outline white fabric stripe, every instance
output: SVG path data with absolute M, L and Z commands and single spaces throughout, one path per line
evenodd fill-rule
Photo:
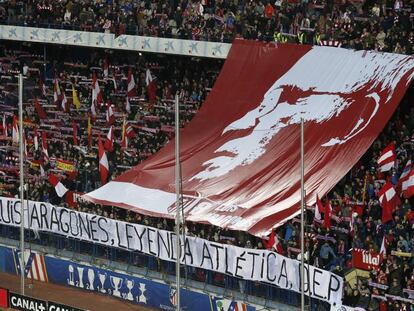
M 394 167 L 395 163 L 393 160 L 392 162 L 385 164 L 380 167 L 380 171 L 383 172 L 389 171 L 390 169 Z
M 392 150 L 390 150 L 388 151 L 380 156 L 380 157 L 377 162 L 379 164 L 380 164 L 386 160 L 387 159 L 391 157 L 393 157 L 394 154 Z
M 104 152 L 102 157 L 100 161 L 99 160 L 99 164 L 101 164 L 103 166 L 109 171 L 109 166 L 107 158 L 106 153 Z
M 108 201 L 116 203 L 122 203 L 145 210 L 156 213 L 168 214 L 168 207 L 175 203 L 176 197 L 174 193 L 167 192 L 160 190 L 142 187 L 131 183 L 111 181 L 107 184 L 87 194 L 90 197 L 94 199 Z
M 400 178 L 409 175 L 409 174 L 411 170 L 411 166 L 412 166 L 411 160 L 408 160 L 400 177 Z
M 36 265 L 35 260 L 36 259 L 36 255 L 35 255 L 31 265 L 31 270 L 33 274 L 33 278 L 34 280 L 38 280 L 39 279 L 38 276 L 35 265 Z
M 385 194 L 387 201 L 390 202 L 394 197 L 396 193 L 394 188 L 392 187 L 386 191 Z
M 59 183 L 55 186 L 55 190 L 56 192 L 59 197 L 63 197 L 64 195 L 68 190 L 61 182 L 57 182 Z
M 410 176 L 407 180 L 402 183 L 402 191 L 404 191 L 408 189 L 409 187 L 414 185 L 414 175 L 410 175 Z
M 134 89 L 135 87 L 135 83 L 133 79 L 133 76 L 130 77 L 132 78 L 128 85 L 128 90 L 127 90 L 128 92 Z
M 41 255 L 37 254 L 36 253 L 35 258 L 36 264 L 38 268 L 39 274 L 39 280 L 43 282 L 45 282 L 45 277 L 42 264 L 41 261 Z

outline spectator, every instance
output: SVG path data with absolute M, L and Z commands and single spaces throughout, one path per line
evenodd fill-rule
M 412 54 L 414 37 L 411 33 L 413 29 L 413 9 L 400 0 L 394 1 L 388 9 L 385 0 L 374 2 L 364 2 L 350 1 L 341 3 L 333 1 L 280 1 L 273 3 L 269 1 L 227 2 L 213 2 L 203 5 L 204 1 L 181 1 L 177 3 L 162 0 L 155 3 L 136 2 L 132 1 L 121 4 L 100 1 L 92 4 L 83 1 L 62 0 L 58 2 L 43 0 L 35 6 L 30 2 L 25 6 L 18 5 L 16 1 L 8 1 L 0 4 L 0 22 L 14 24 L 53 28 L 63 28 L 88 31 L 101 31 L 106 33 L 139 35 L 211 41 L 231 42 L 236 38 L 270 41 L 277 39 L 281 42 L 294 42 L 302 44 L 320 44 L 321 40 L 333 40 L 341 42 L 343 47 L 359 49 L 376 49 L 382 51 Z

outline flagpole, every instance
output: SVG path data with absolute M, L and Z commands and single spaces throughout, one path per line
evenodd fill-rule
M 304 192 L 304 121 L 301 117 L 300 136 L 300 157 L 301 179 L 301 267 L 300 271 L 301 275 L 301 310 L 303 311 L 305 308 L 304 282 L 305 275 L 304 270 L 304 213 L 305 209 L 304 204 L 305 204 L 304 197 L 305 193 Z
M 176 225 L 175 231 L 176 231 L 176 267 L 176 310 L 180 311 L 180 256 L 181 258 L 180 249 L 180 205 L 181 207 L 180 197 L 180 151 L 179 145 L 180 147 L 179 131 L 180 127 L 179 112 L 179 100 L 178 95 L 176 95 L 175 102 L 175 178 L 176 200 L 176 217 L 175 221 Z
M 20 210 L 21 215 L 20 236 L 20 244 L 21 258 L 20 262 L 21 282 L 21 294 L 24 295 L 25 285 L 25 259 L 24 230 L 24 155 L 23 126 L 23 77 L 21 72 L 18 77 L 19 83 L 19 140 L 20 162 L 20 201 L 21 205 Z

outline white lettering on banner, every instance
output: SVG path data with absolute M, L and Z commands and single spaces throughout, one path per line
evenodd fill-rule
M 158 257 L 163 260 L 175 261 L 177 252 L 175 248 L 177 237 L 175 233 L 142 225 L 128 223 L 90 214 L 79 212 L 45 203 L 29 201 L 28 212 L 25 216 L 25 227 L 31 229 L 59 234 L 69 237 L 132 251 L 137 251 Z M 239 247 L 217 243 L 194 237 L 188 237 L 183 241 L 181 236 L 181 262 L 191 266 L 210 270 L 247 280 L 260 281 L 276 285 L 282 288 L 300 292 L 301 288 L 300 262 L 267 250 L 246 249 Z M 341 305 L 343 282 L 342 278 L 330 272 L 311 266 L 305 266 L 305 294 L 331 303 Z M 21 221 L 20 212 L 20 200 L 0 197 L 0 224 L 19 226 Z M 118 296 L 117 288 L 121 286 L 115 278 L 111 282 L 114 288 L 114 295 Z M 83 287 L 83 277 L 80 277 L 77 285 Z M 73 278 L 70 274 L 69 284 L 75 285 Z M 83 271 L 78 271 L 79 275 L 83 276 Z
M 363 254 L 362 261 L 367 264 L 371 264 L 377 266 L 379 265 L 380 257 L 380 256 L 378 253 L 376 256 L 372 256 L 370 252 L 367 251 L 366 253 L 364 250 Z
M 44 301 L 39 300 L 13 293 L 10 293 L 10 307 L 14 309 L 28 311 L 46 311 L 46 302 Z

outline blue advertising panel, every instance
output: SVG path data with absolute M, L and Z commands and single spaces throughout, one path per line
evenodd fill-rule
M 48 273 L 49 282 L 98 292 L 102 294 L 109 295 L 135 303 L 164 310 L 175 310 L 176 300 L 176 289 L 166 284 L 122 274 L 109 270 L 101 269 L 51 257 L 45 256 L 46 269 Z M 210 297 L 205 294 L 185 290 L 181 290 L 181 306 L 183 310 L 211 311 Z
M 28 250 L 25 256 L 25 273 L 27 277 L 40 281 L 49 282 L 66 286 L 70 286 L 99 293 L 104 295 L 108 295 L 134 303 L 163 310 L 175 310 L 177 299 L 176 290 L 174 286 L 113 271 L 99 268 L 53 257 Z M 209 295 L 188 290 L 181 289 L 181 306 L 182 310 L 213 311 L 228 311 L 232 310 L 247 311 L 255 311 L 255 307 L 243 303 Z M 5 272 L 13 274 L 19 274 L 20 270 L 21 260 L 20 251 L 17 249 L 0 246 L 0 272 Z

